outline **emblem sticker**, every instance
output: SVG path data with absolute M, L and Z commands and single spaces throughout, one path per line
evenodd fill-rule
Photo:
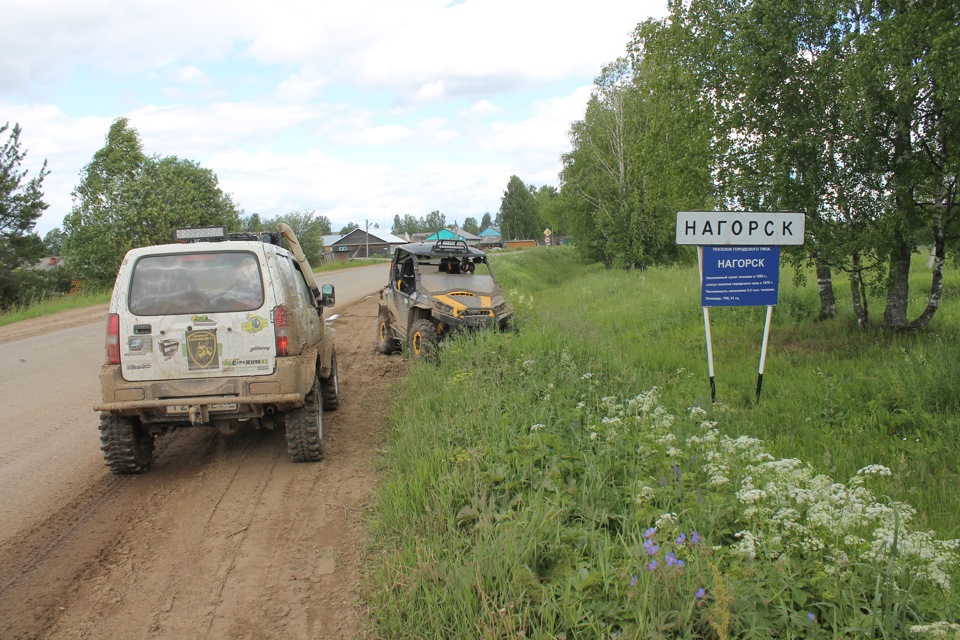
M 211 319 L 206 315 L 193 315 L 191 318 L 192 323 L 197 326 L 204 325 L 216 325 L 216 321 Z
M 187 332 L 185 337 L 188 365 L 189 370 L 202 370 L 219 368 L 219 354 L 215 328 L 210 330 L 199 330 Z
M 158 342 L 158 345 L 165 360 L 170 360 L 177 352 L 180 346 L 180 342 L 172 339 L 165 339 Z
M 153 342 L 151 336 L 139 336 L 135 335 L 128 337 L 127 346 L 128 352 L 123 355 L 132 356 L 143 355 L 152 353 L 153 349 Z
M 244 332 L 251 333 L 256 333 L 264 329 L 268 326 L 268 320 L 255 314 L 248 313 L 246 317 L 246 321 L 242 323 L 241 327 Z

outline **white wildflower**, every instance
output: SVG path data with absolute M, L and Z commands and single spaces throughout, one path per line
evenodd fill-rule
M 914 625 L 909 628 L 910 633 L 930 638 L 951 638 L 955 639 L 960 637 L 960 624 L 952 623 L 944 621 L 940 621 L 935 623 L 924 625 Z
M 872 464 L 874 465 L 869 465 L 858 470 L 857 475 L 868 475 L 891 476 L 892 472 L 889 468 L 882 465 Z
M 530 427 L 530 431 L 533 432 L 539 431 L 540 429 L 544 428 L 545 425 L 540 423 L 536 423 L 538 424 L 535 424 Z
M 650 503 L 656 495 L 656 491 L 652 487 L 646 486 L 641 487 L 635 499 L 637 506 L 642 507 Z
M 758 489 L 744 491 L 742 490 L 737 493 L 737 498 L 742 502 L 748 504 L 758 502 L 767 498 L 767 494 L 764 490 Z
M 593 376 L 594 375 L 590 372 L 586 372 L 588 373 L 584 373 L 581 377 L 582 380 L 588 380 L 592 378 Z

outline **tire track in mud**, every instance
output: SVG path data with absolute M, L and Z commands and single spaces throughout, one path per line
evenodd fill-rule
M 363 512 L 377 480 L 372 463 L 392 405 L 391 386 L 405 375 L 409 365 L 401 356 L 386 357 L 375 353 L 376 298 L 345 306 L 335 322 L 342 400 L 338 411 L 325 413 L 324 461 L 314 464 L 290 464 L 282 431 L 242 432 L 228 438 L 212 430 L 188 429 L 159 438 L 154 465 L 142 476 L 112 477 L 104 469 L 78 498 L 0 552 L 0 637 L 5 638 L 318 638 L 361 638 L 364 630 L 356 609 L 357 568 L 364 550 Z

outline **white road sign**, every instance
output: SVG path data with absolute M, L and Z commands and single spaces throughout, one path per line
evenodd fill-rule
M 781 213 L 734 211 L 721 211 L 701 212 L 677 212 L 676 243 L 682 245 L 714 246 L 719 245 L 759 246 L 800 245 L 804 244 L 805 217 L 803 213 Z

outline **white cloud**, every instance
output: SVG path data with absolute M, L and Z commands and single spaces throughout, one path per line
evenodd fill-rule
M 314 209 L 341 224 L 408 214 L 420 216 L 439 209 L 451 220 L 495 211 L 511 174 L 529 183 L 556 183 L 560 154 L 567 150 L 569 124 L 582 117 L 593 76 L 622 52 L 636 23 L 665 11 L 665 1 L 594 0 L 588 7 L 572 0 L 469 0 L 451 5 L 450 0 L 286 0 L 278 4 L 243 0 L 114 0 L 15 2 L 4 10 L 4 38 L 0 40 L 0 121 L 20 122 L 32 172 L 48 159 L 51 172 L 43 187 L 50 208 L 37 227 L 41 234 L 58 224 L 71 205 L 70 192 L 116 117 L 127 116 L 149 153 L 192 159 L 217 173 L 222 186 L 245 211 L 273 215 L 297 209 Z
M 480 100 L 472 105 L 468 111 L 462 113 L 462 115 L 481 116 L 495 115 L 503 112 L 502 108 L 494 105 L 487 100 Z
M 397 125 L 387 125 L 370 128 L 361 131 L 351 138 L 355 143 L 374 146 L 394 144 L 402 140 L 409 138 L 414 134 L 409 128 Z
M 498 151 L 551 150 L 559 153 L 569 147 L 568 132 L 572 123 L 576 120 L 583 118 L 587 101 L 591 90 L 590 85 L 579 88 L 569 95 L 536 101 L 531 105 L 532 116 L 522 121 L 516 122 L 499 122 L 492 125 L 492 135 L 479 145 L 485 149 Z
M 423 84 L 415 94 L 415 100 L 418 102 L 427 102 L 436 101 L 442 99 L 445 95 L 444 83 L 441 81 Z
M 179 69 L 176 75 L 178 81 L 183 83 L 203 85 L 210 83 L 210 77 L 203 71 L 199 68 L 193 65 L 189 65 Z

